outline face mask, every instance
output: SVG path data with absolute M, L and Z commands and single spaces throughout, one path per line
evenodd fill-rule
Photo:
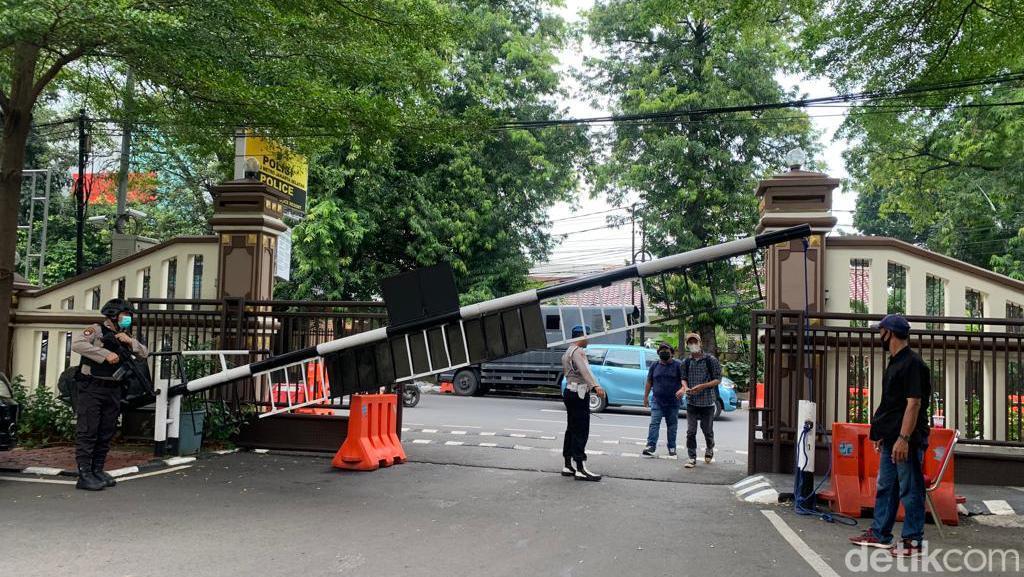
M 671 354 L 669 351 L 665 350 L 659 352 L 658 355 L 661 360 L 666 361 L 670 359 L 671 358 Z
M 701 351 L 701 348 L 699 344 L 690 344 L 692 345 L 688 345 L 688 348 L 689 352 L 693 353 L 697 353 Z
M 119 327 L 123 330 L 126 330 L 130 328 L 132 324 L 132 319 L 129 315 L 121 318 L 118 322 Z

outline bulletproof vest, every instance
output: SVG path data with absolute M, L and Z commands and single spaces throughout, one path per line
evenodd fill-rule
M 116 372 L 120 366 L 110 364 L 104 361 L 98 363 L 84 356 L 81 359 L 82 363 L 90 367 L 90 375 L 96 378 L 109 379 L 113 379 Z M 104 348 L 113 352 L 117 351 L 116 337 L 115 339 L 116 332 L 110 329 L 104 324 L 100 325 L 102 343 Z

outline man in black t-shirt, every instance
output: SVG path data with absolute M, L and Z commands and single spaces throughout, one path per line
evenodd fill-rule
M 879 330 L 883 348 L 890 356 L 883 378 L 882 399 L 871 420 L 870 437 L 880 455 L 873 523 L 870 529 L 850 541 L 856 544 L 891 549 L 893 556 L 921 556 L 925 515 L 925 489 L 922 465 L 928 442 L 929 431 L 926 404 L 931 395 L 930 370 L 918 354 L 909 348 L 910 325 L 901 315 L 890 314 L 873 326 Z M 901 501 L 906 512 L 901 537 L 901 546 L 895 548 L 892 531 Z

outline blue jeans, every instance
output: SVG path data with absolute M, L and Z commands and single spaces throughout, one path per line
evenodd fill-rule
M 656 448 L 659 435 L 661 420 L 664 418 L 667 430 L 667 448 L 674 451 L 676 445 L 678 422 L 678 415 L 680 408 L 680 403 L 678 402 L 671 404 L 660 404 L 657 400 L 652 397 L 650 404 L 651 416 L 647 441 L 647 447 Z
M 902 531 L 902 539 L 922 540 L 925 520 L 925 488 L 922 465 L 927 446 L 912 445 L 909 450 L 907 460 L 901 463 L 893 463 L 891 456 L 892 446 L 883 443 L 881 447 L 874 516 L 871 530 L 882 542 L 889 542 L 892 538 L 892 532 L 900 502 L 903 503 L 905 515 Z

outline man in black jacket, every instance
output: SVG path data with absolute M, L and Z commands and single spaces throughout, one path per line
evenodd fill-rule
M 103 470 L 112 439 L 115 433 L 120 409 L 123 383 L 129 370 L 121 366 L 121 358 L 116 349 L 129 349 L 133 355 L 144 358 L 148 355 L 148 349 L 129 333 L 132 324 L 134 311 L 128 302 L 121 299 L 111 299 L 100 309 L 105 319 L 101 324 L 92 325 L 73 336 L 71 350 L 82 356 L 76 405 L 76 459 L 79 478 L 75 488 L 94 491 L 117 485 L 115 479 Z

